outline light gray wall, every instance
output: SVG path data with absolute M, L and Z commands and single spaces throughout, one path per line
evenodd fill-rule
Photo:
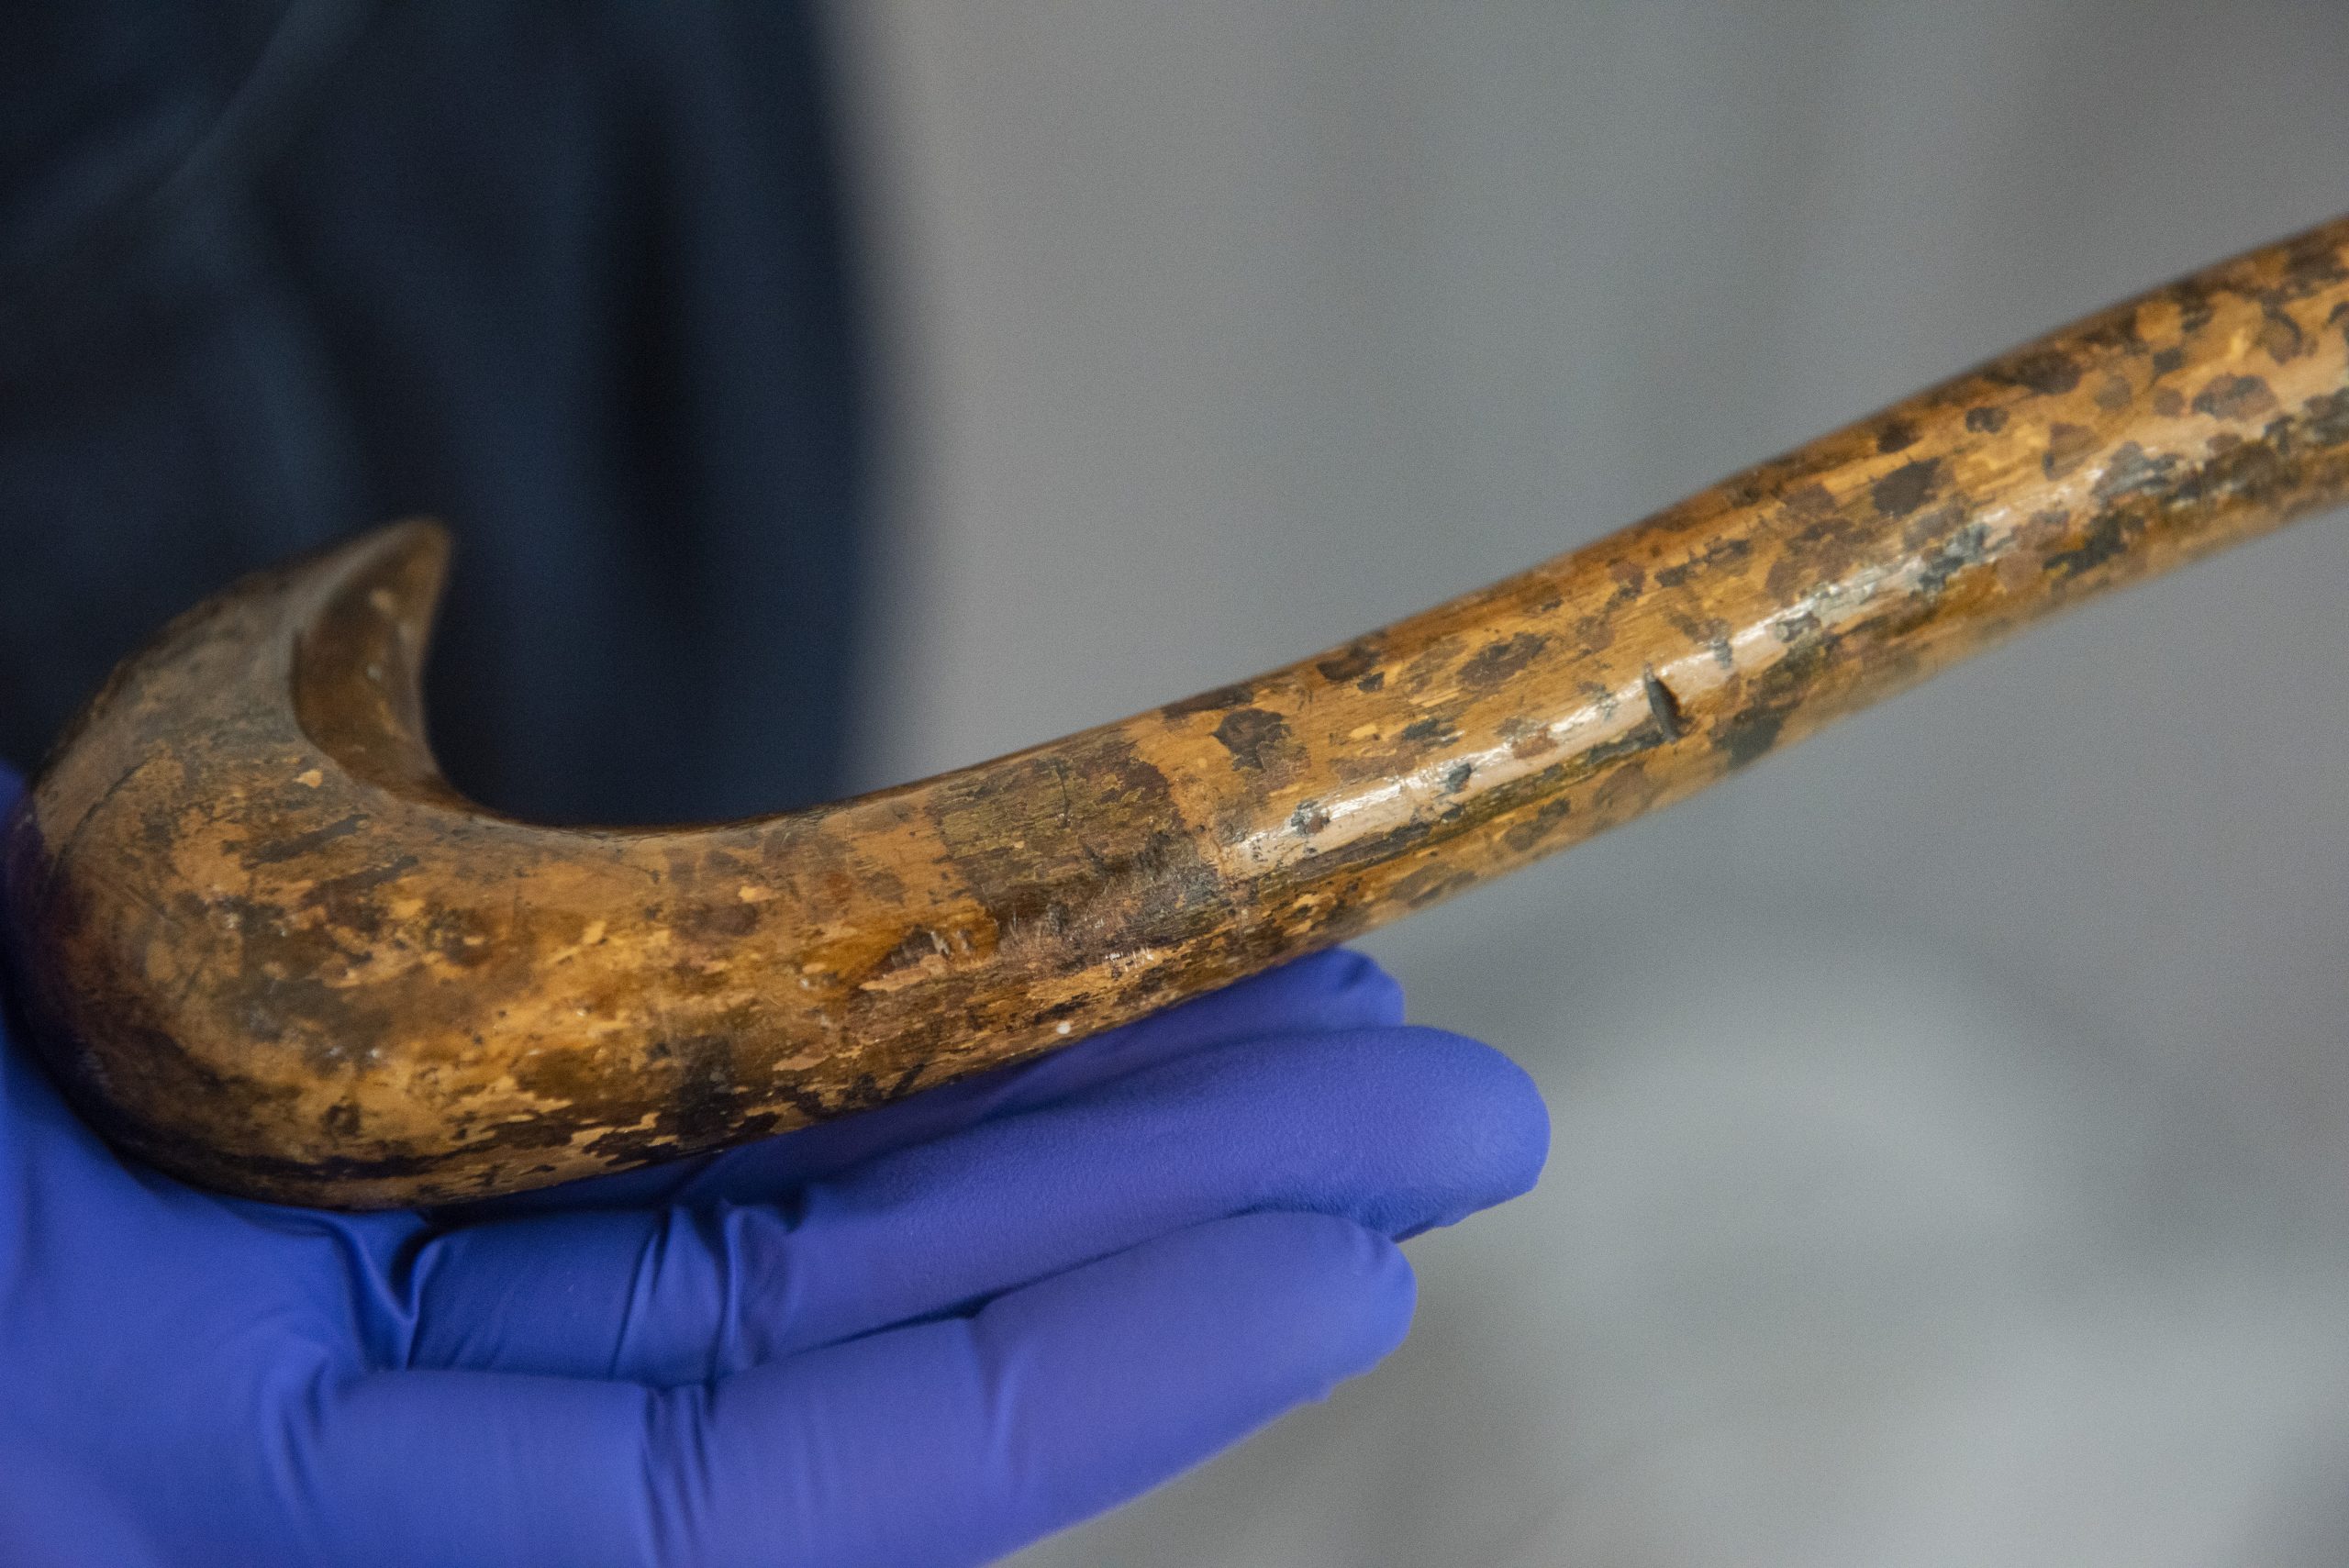
M 1528 1063 L 1552 1098 L 1558 1152 L 1536 1196 L 1413 1247 L 1424 1303 L 1413 1340 L 1389 1366 L 1157 1496 L 1021 1559 L 1058 1564 L 2292 1564 L 2349 1561 L 2349 534 L 2334 517 L 2076 617 L 1674 810 L 1375 940 L 1424 1019 L 1489 1038 Z M 2349 207 L 2349 7 L 2310 0 L 1850 0 L 1846 3 L 1238 0 L 1117 5 L 845 0 L 865 174 L 893 327 L 900 533 L 869 746 L 875 781 L 961 763 L 1279 663 L 1618 527 L 1687 491 L 2130 290 Z

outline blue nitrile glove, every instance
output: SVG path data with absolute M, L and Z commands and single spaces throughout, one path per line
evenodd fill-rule
M 1543 1160 L 1547 1121 L 1528 1079 L 1486 1046 L 1401 1024 L 1398 989 L 1366 959 L 1338 952 L 1310 959 L 1041 1061 L 712 1160 L 544 1193 L 468 1216 L 338 1215 L 217 1198 L 121 1162 L 78 1124 L 27 1055 L 0 1040 L 0 1561 L 12 1568 L 334 1564 L 338 1567 L 975 1564 L 1138 1494 L 1381 1359 L 1405 1332 L 1414 1284 L 1394 1240 L 1525 1190 Z

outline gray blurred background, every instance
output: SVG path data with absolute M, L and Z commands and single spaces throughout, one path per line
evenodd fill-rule
M 1374 940 L 1422 1019 L 1492 1040 L 1537 1074 L 1556 1118 L 1553 1162 L 1534 1196 L 1412 1247 L 1423 1300 L 1412 1340 L 1387 1366 L 1155 1496 L 1022 1557 L 1022 1565 L 2338 1564 L 2349 1559 L 2349 535 L 2335 517 L 2085 612 L 1682 806 Z M 1290 660 L 1619 527 L 1692 489 L 2130 291 L 2349 207 L 2349 8 L 2313 0 L 1881 0 L 1877 3 L 1224 0 L 1178 5 L 849 0 L 838 10 L 891 349 L 896 539 L 865 756 L 868 783 L 962 763 Z

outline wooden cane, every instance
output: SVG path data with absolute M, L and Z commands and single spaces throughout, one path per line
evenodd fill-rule
M 484 810 L 444 784 L 425 743 L 417 680 L 447 544 L 435 526 L 404 524 L 247 581 L 174 623 L 117 672 L 61 741 L 5 838 L 7 955 L 36 1040 L 83 1112 L 121 1147 L 193 1182 L 267 1198 L 358 1207 L 475 1198 L 740 1143 L 1051 1049 L 1390 920 L 1701 788 L 2050 612 L 2268 530 L 2349 493 L 2349 220 L 2341 220 L 2113 308 L 1719 485 L 1612 537 L 1290 667 L 963 771 L 809 810 L 730 824 L 644 829 L 546 828 Z

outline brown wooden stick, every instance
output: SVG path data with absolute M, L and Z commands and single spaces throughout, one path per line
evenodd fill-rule
M 446 544 L 432 526 L 406 524 L 247 583 L 169 628 L 109 683 L 39 779 L 6 839 L 12 962 L 39 1042 L 83 1109 L 120 1145 L 190 1180 L 274 1199 L 366 1207 L 503 1193 L 748 1140 L 1052 1048 L 1391 919 L 1697 790 L 2051 611 L 2260 533 L 2349 494 L 2349 219 L 2113 309 L 1713 488 L 1616 536 L 1289 668 L 959 773 L 805 812 L 735 824 L 649 830 L 546 829 L 486 812 L 444 784 L 424 743 L 416 680 Z

